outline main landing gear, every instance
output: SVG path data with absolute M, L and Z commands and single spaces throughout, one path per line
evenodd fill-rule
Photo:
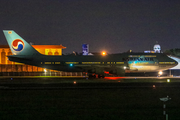
M 98 78 L 104 78 L 106 76 L 102 75 L 98 75 Z
M 96 74 L 89 74 L 89 76 L 88 74 L 89 78 L 104 78 L 105 76 L 104 75 Z

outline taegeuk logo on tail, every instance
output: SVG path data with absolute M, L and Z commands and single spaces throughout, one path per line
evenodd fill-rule
M 24 48 L 24 42 L 20 39 L 15 39 L 12 43 L 12 45 L 11 46 L 14 51 L 19 52 L 23 50 Z

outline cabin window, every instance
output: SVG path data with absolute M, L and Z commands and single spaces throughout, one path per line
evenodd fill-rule
M 124 62 L 116 62 L 116 64 L 124 64 Z
M 45 62 L 45 64 L 51 64 L 51 62 Z

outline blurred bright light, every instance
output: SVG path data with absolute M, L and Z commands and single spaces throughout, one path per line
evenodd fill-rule
M 167 82 L 170 82 L 170 79 L 167 79 Z
M 126 66 L 124 66 L 124 69 L 126 69 Z
M 161 75 L 164 73 L 161 71 L 160 70 L 158 74 Z
M 102 54 L 104 57 L 106 54 L 106 52 L 103 51 Z
M 70 64 L 71 68 L 73 65 L 74 64 Z
M 45 70 L 44 68 L 44 72 L 47 72 L 46 68 Z

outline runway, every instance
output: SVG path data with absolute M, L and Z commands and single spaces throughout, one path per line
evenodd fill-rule
M 22 89 L 26 90 L 31 89 L 31 90 L 36 89 L 36 90 L 40 89 L 49 90 L 55 89 L 53 90 L 64 89 L 114 89 L 140 87 L 140 88 L 147 87 L 151 88 L 154 87 L 180 87 L 180 78 L 178 77 L 107 77 L 103 79 L 89 79 L 85 77 L 83 78 L 67 78 L 47 77 L 43 77 L 39 78 L 35 77 L 26 77 L 28 78 L 22 77 L 7 77 L 5 78 L 1 78 L 0 81 L 0 89 L 11 89 L 18 90 Z
M 158 99 L 160 98 L 168 96 L 172 98 L 171 101 L 167 102 L 167 112 L 169 115 L 169 119 L 178 120 L 180 117 L 179 112 L 180 104 L 178 104 L 180 100 L 179 94 L 180 94 L 180 78 L 163 78 L 159 79 L 149 78 L 135 78 L 125 78 L 111 79 L 107 78 L 103 79 L 91 79 L 83 78 L 79 79 L 75 78 L 14 78 L 0 78 L 0 119 L 11 119 L 13 115 L 13 120 L 26 119 L 71 119 L 75 120 L 84 119 L 90 120 L 91 119 L 105 119 L 118 120 L 116 119 L 125 120 L 133 120 L 131 119 L 142 120 L 144 119 L 149 120 L 159 119 L 164 119 L 162 105 L 163 107 L 163 102 Z M 167 82 L 167 79 L 170 79 L 170 82 Z

